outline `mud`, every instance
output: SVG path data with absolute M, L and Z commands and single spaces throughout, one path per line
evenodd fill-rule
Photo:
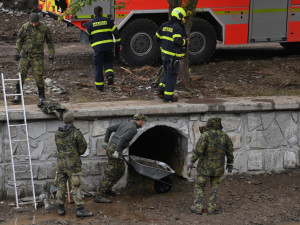
M 193 180 L 189 181 L 178 177 L 173 177 L 173 186 L 169 193 L 157 194 L 153 187 L 153 180 L 143 177 L 135 179 L 136 183 L 130 182 L 126 189 L 120 191 L 116 197 L 108 197 L 114 202 L 110 204 L 100 204 L 94 203 L 92 198 L 85 198 L 85 208 L 93 212 L 94 216 L 89 218 L 81 219 L 75 217 L 75 204 L 65 203 L 67 215 L 61 217 L 57 216 L 55 208 L 49 212 L 45 211 L 41 205 L 36 212 L 29 212 L 17 213 L 13 208 L 9 207 L 6 201 L 0 203 L 0 224 L 18 225 L 23 224 L 67 224 L 138 224 L 192 224 L 215 225 L 256 225 L 260 224 L 285 225 L 300 225 L 300 168 L 279 173 L 254 175 L 236 174 L 227 176 L 220 187 L 217 206 L 220 213 L 216 215 L 198 215 L 191 213 L 190 208 L 193 202 Z M 209 185 L 206 190 L 208 194 Z

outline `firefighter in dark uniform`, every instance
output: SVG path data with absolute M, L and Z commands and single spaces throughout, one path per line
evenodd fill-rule
M 97 5 L 94 9 L 94 13 L 96 17 L 87 24 L 87 32 L 89 36 L 90 34 L 91 46 L 93 47 L 94 51 L 93 61 L 95 65 L 95 81 L 96 89 L 100 91 L 104 91 L 104 85 L 103 66 L 104 68 L 104 72 L 108 82 L 108 85 L 112 85 L 114 80 L 113 62 L 114 58 L 114 51 L 113 53 L 114 45 L 114 37 L 116 44 L 115 49 L 118 53 L 122 48 L 121 44 L 121 40 L 119 32 L 116 26 L 111 20 L 103 16 L 103 8 Z
M 162 97 L 164 102 L 177 102 L 178 100 L 174 95 L 174 87 L 176 82 L 179 66 L 179 60 L 183 58 L 185 54 L 187 43 L 187 36 L 186 32 L 182 23 L 186 15 L 185 9 L 178 7 L 172 10 L 170 21 L 162 24 L 159 30 L 156 34 L 155 39 L 160 42 L 161 55 L 163 63 L 165 74 L 160 83 L 157 91 L 160 97 Z

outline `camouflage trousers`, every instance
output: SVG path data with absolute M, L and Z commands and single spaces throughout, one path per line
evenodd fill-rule
M 109 155 L 108 159 L 108 163 L 104 173 L 104 176 L 100 183 L 99 187 L 97 191 L 97 195 L 102 196 L 104 196 L 106 191 L 111 189 L 116 182 L 123 176 L 125 169 L 124 161 L 120 159 L 112 158 Z M 116 145 L 108 145 L 107 152 L 114 152 L 115 146 Z
M 216 205 L 218 193 L 219 186 L 223 180 L 223 176 L 212 177 L 210 176 L 199 175 L 196 179 L 195 183 L 194 196 L 195 197 L 194 204 L 199 211 L 201 212 L 203 208 L 203 202 L 205 195 L 205 187 L 208 181 L 210 181 L 211 187 L 210 194 L 208 202 L 208 206 L 207 208 L 208 212 L 212 212 L 216 209 Z
M 67 189 L 67 185 L 66 183 L 68 179 L 69 181 L 69 186 L 71 190 L 72 197 L 76 205 L 76 208 L 80 208 L 83 207 L 84 203 L 83 197 L 81 193 L 81 179 L 82 175 L 81 172 L 75 173 L 69 171 L 65 171 L 63 172 L 56 172 L 56 176 L 55 179 L 56 185 L 58 188 L 56 195 L 57 201 L 56 199 L 57 204 L 62 205 L 64 204 L 66 197 Z
M 43 78 L 44 70 L 44 57 L 42 56 L 37 56 L 33 57 L 27 56 L 25 58 L 23 55 L 19 62 L 18 69 L 18 70 L 21 74 L 22 82 L 23 84 L 26 78 L 27 78 L 28 72 L 29 69 L 32 68 L 32 73 L 37 86 L 40 87 L 44 87 L 44 82 Z

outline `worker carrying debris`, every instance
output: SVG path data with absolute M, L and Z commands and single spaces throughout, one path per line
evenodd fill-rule
M 46 41 L 48 45 L 49 53 L 49 62 L 52 63 L 54 62 L 54 57 L 55 51 L 53 42 L 50 30 L 45 24 L 39 22 L 39 15 L 36 13 L 32 13 L 29 18 L 29 22 L 23 24 L 19 31 L 17 38 L 16 47 L 16 51 L 14 56 L 15 60 L 19 62 L 18 70 L 21 74 L 22 84 L 16 83 L 16 93 L 20 95 L 20 85 L 24 86 L 24 82 L 28 75 L 28 71 L 31 66 L 32 70 L 33 76 L 37 86 L 38 86 L 39 102 L 45 101 L 45 92 L 43 76 L 44 74 L 44 42 Z M 14 103 L 21 103 L 21 96 L 17 95 L 12 101 Z
M 113 125 L 107 128 L 104 141 L 108 144 L 106 148 L 106 153 L 108 157 L 108 163 L 105 170 L 104 175 L 101 182 L 95 197 L 94 201 L 97 203 L 111 203 L 110 199 L 106 198 L 106 196 L 111 195 L 115 197 L 116 193 L 112 191 L 113 185 L 123 176 L 125 169 L 124 161 L 119 157 L 122 156 L 122 151 L 128 147 L 130 142 L 134 137 L 137 133 L 137 129 L 142 127 L 147 120 L 147 116 L 140 114 L 134 114 L 134 121 L 130 122 L 120 123 L 122 124 Z M 109 143 L 110 135 L 115 132 L 110 141 Z
M 57 148 L 57 167 L 55 181 L 58 188 L 56 196 L 57 200 L 58 208 L 58 215 L 65 215 L 66 213 L 64 206 L 65 198 L 67 191 L 67 180 L 70 180 L 71 191 L 73 199 L 76 205 L 76 217 L 88 217 L 94 215 L 90 212 L 84 208 L 84 202 L 83 197 L 81 193 L 81 182 L 82 178 L 81 169 L 81 162 L 80 155 L 84 154 L 87 148 L 87 144 L 85 139 L 80 130 L 73 125 L 74 121 L 73 113 L 69 112 L 64 115 L 63 119 L 64 123 L 58 130 L 55 134 L 55 140 Z

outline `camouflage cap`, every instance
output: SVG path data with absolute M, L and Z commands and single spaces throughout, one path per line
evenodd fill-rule
M 33 22 L 34 23 L 39 22 L 39 15 L 36 13 L 31 13 L 29 18 L 29 22 Z
M 210 129 L 221 130 L 222 130 L 221 118 L 216 116 L 213 116 L 209 118 L 207 122 L 206 127 Z
M 142 120 L 147 121 L 147 119 L 148 117 L 142 114 L 135 114 L 134 116 L 134 120 Z
M 74 121 L 74 117 L 73 113 L 69 112 L 65 114 L 64 113 L 63 120 L 65 124 L 70 124 Z

